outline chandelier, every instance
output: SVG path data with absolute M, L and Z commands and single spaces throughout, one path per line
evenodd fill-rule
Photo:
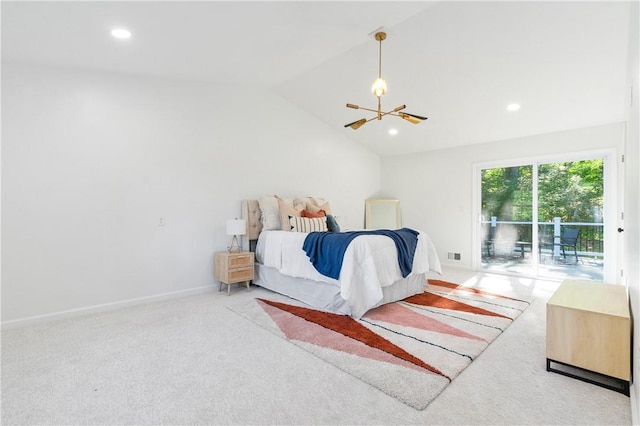
M 386 115 L 397 116 L 406 120 L 413 124 L 418 124 L 428 118 L 404 112 L 401 111 L 406 108 L 406 105 L 401 105 L 387 112 L 383 112 L 381 106 L 381 98 L 387 91 L 387 86 L 386 82 L 381 75 L 381 67 L 382 41 L 386 39 L 387 34 L 384 32 L 378 32 L 375 34 L 375 38 L 379 43 L 379 57 L 378 78 L 374 81 L 371 89 L 373 94 L 377 97 L 378 103 L 377 109 L 373 109 L 362 107 L 358 105 L 347 103 L 346 107 L 354 109 L 360 109 L 376 113 L 376 116 L 369 119 L 364 118 L 345 125 L 344 127 L 350 127 L 355 130 L 359 128 L 368 122 L 375 119 L 380 120 Z

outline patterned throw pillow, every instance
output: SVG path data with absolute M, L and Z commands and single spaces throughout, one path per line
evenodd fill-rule
M 313 232 L 324 232 L 328 231 L 326 217 L 312 218 L 301 217 L 293 216 L 289 216 L 289 220 L 292 232 L 302 232 L 306 233 Z

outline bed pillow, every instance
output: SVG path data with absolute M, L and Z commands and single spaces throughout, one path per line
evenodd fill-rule
M 316 213 L 322 210 L 324 210 L 326 215 L 327 214 L 332 214 L 331 206 L 330 206 L 329 202 L 324 202 L 324 203 L 320 205 L 316 205 L 312 204 L 311 205 L 307 205 L 307 210 L 311 211 Z
M 317 212 L 313 212 L 309 210 L 302 210 L 301 212 L 301 216 L 303 217 L 312 218 L 325 217 L 326 215 L 325 211 L 324 210 L 320 210 Z
M 263 230 L 281 230 L 280 216 L 280 212 L 278 203 L 278 199 L 274 196 L 266 196 L 258 199 L 259 206 L 261 211 L 262 217 Z
M 281 202 L 288 206 L 293 207 L 294 205 L 294 200 L 290 198 L 286 198 L 275 195 L 275 196 L 279 203 Z
M 279 213 L 280 217 L 281 229 L 286 231 L 290 231 L 291 229 L 289 222 L 289 216 L 301 217 L 304 206 L 300 204 L 294 206 L 292 201 L 278 198 Z M 291 204 L 288 202 L 291 201 Z
M 329 231 L 332 232 L 340 232 L 340 228 L 338 223 L 337 222 L 337 221 L 333 215 L 326 215 L 327 226 Z
M 324 232 L 328 231 L 326 217 L 310 218 L 293 216 L 289 216 L 289 221 L 292 232 Z
M 323 205 L 326 201 L 322 198 L 314 197 L 306 196 L 308 197 L 296 197 L 294 200 L 294 204 L 303 204 L 305 207 L 305 209 L 310 210 L 310 207 L 314 207 L 316 208 L 319 206 Z
M 309 197 L 312 203 L 317 206 L 320 206 L 325 203 L 325 200 L 323 198 L 313 197 Z

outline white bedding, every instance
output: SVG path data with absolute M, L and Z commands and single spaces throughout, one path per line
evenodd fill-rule
M 398 264 L 396 247 L 392 239 L 379 235 L 357 236 L 346 249 L 339 280 L 335 280 L 318 273 L 302 248 L 307 233 L 280 231 L 263 231 L 259 237 L 256 249 L 256 259 L 260 263 L 278 270 L 284 275 L 336 284 L 340 286 L 341 296 L 348 302 L 353 317 L 358 318 L 381 301 L 383 297 L 382 288 L 390 285 L 403 278 Z M 433 243 L 425 233 L 419 232 L 418 240 L 411 275 L 425 274 L 429 271 L 441 273 L 441 266 Z

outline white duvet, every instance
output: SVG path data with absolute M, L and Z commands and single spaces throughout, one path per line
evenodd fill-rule
M 388 286 L 403 278 L 398 264 L 396 246 L 392 239 L 381 235 L 365 235 L 356 237 L 349 245 L 345 253 L 339 280 L 324 276 L 317 271 L 302 248 L 307 233 L 280 231 L 264 231 L 260 234 L 256 249 L 257 261 L 269 267 L 277 268 L 283 275 L 332 283 L 340 286 L 341 296 L 349 303 L 353 317 L 358 318 L 383 299 L 382 287 Z M 429 271 L 441 273 L 441 266 L 434 245 L 426 234 L 419 231 L 418 240 L 411 274 L 423 274 Z

